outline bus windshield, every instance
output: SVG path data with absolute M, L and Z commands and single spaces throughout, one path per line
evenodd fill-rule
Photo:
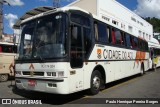
M 63 13 L 57 13 L 55 14 L 47 15 L 28 22 L 22 25 L 22 30 L 20 47 L 19 52 L 19 59 L 42 59 L 61 58 L 65 56 L 66 56 L 66 33 L 66 18 L 67 16 Z

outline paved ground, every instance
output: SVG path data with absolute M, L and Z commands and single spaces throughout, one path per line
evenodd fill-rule
M 0 83 L 0 98 L 25 98 L 20 100 L 26 100 L 26 98 L 32 100 L 36 100 L 39 99 L 41 100 L 43 104 L 41 105 L 24 105 L 22 106 L 39 107 L 44 107 L 42 106 L 48 107 L 52 106 L 52 107 L 56 106 L 63 107 L 90 107 L 103 107 L 101 106 L 107 107 L 105 106 L 114 107 L 123 107 L 128 106 L 126 107 L 138 106 L 143 107 L 141 106 L 147 107 L 151 107 L 155 106 L 159 107 L 160 105 L 158 104 L 155 105 L 147 104 L 105 104 L 107 100 L 115 100 L 117 101 L 117 98 L 122 98 L 118 100 L 130 100 L 132 101 L 134 99 L 127 99 L 130 98 L 141 98 L 135 100 L 145 100 L 151 98 L 156 98 L 152 100 L 157 100 L 157 102 L 160 98 L 160 69 L 156 69 L 158 70 L 155 72 L 151 71 L 147 72 L 144 76 L 135 76 L 125 79 L 112 83 L 106 85 L 106 88 L 103 90 L 98 94 L 94 96 L 89 96 L 85 91 L 68 95 L 59 95 L 43 93 L 35 92 L 31 92 L 20 90 L 15 89 L 13 80 L 13 85 L 11 85 L 11 81 L 5 82 Z M 23 105 L 0 105 L 0 107 L 13 106 L 20 107 Z M 123 98 L 128 98 L 126 99 L 121 99 Z M 147 98 L 145 99 L 140 99 L 142 98 Z M 88 103 L 86 104 L 81 104 L 83 103 Z M 114 99 L 109 99 L 112 98 Z M 101 104 L 96 104 L 99 103 Z

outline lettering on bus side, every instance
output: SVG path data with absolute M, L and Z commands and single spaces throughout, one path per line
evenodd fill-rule
M 41 67 L 42 68 L 55 68 L 55 65 L 51 65 L 47 64 L 49 65 L 42 64 Z
M 133 59 L 133 52 L 122 51 L 114 50 L 110 50 L 104 49 L 103 51 L 103 55 L 104 59 L 111 59 L 122 60 L 129 59 Z

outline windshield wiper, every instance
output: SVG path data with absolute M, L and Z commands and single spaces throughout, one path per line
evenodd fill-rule
M 24 55 L 20 58 L 23 59 L 29 59 L 30 57 L 30 55 Z
M 42 56 L 38 55 L 35 55 L 37 56 L 34 56 L 34 58 L 39 59 L 41 59 L 39 60 L 44 62 L 45 60 Z

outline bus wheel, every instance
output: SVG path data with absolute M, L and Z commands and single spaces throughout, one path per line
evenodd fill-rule
M 1 74 L 0 77 L 0 81 L 3 82 L 7 81 L 8 79 L 8 74 Z
M 102 79 L 101 73 L 97 70 L 96 70 L 92 73 L 91 78 L 90 86 L 91 84 L 89 91 L 90 94 L 93 95 L 98 94 L 98 93 L 100 90 Z

